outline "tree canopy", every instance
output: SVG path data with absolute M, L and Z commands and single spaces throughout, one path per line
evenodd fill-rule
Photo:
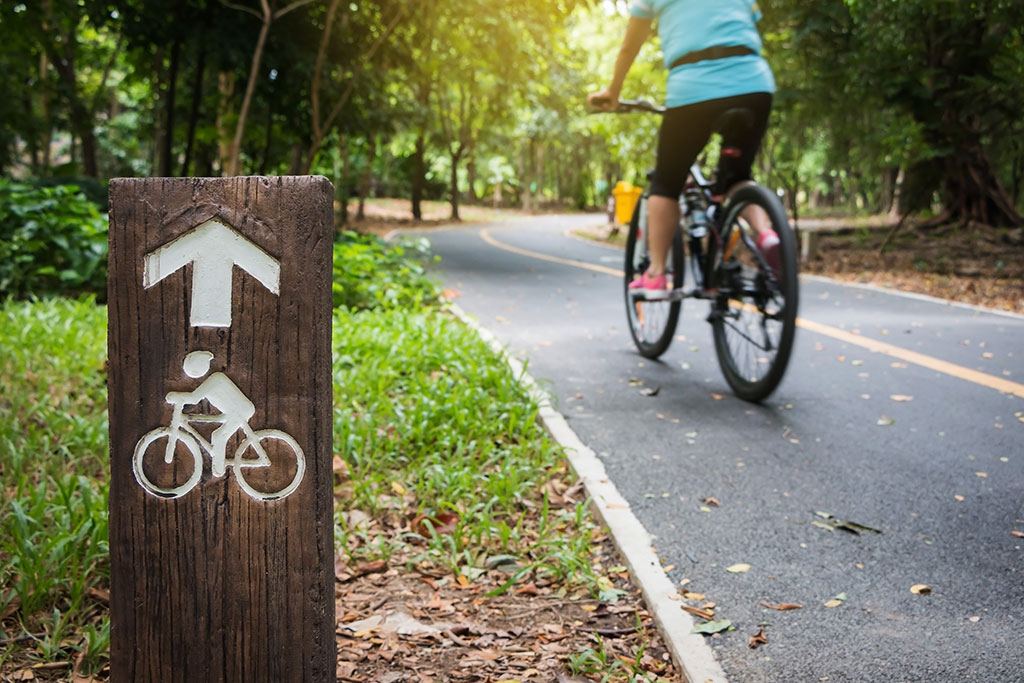
M 9 178 L 106 178 L 122 175 L 200 175 L 324 173 L 334 181 L 340 197 L 380 194 L 409 198 L 415 217 L 424 198 L 446 198 L 457 218 L 460 202 L 484 201 L 533 207 L 551 203 L 579 207 L 599 205 L 617 179 L 640 183 L 652 162 L 658 122 L 650 117 L 587 115 L 584 96 L 607 83 L 626 22 L 623 0 L 522 0 L 511 2 L 399 0 L 0 0 L 0 82 L 8 96 L 0 100 L 0 169 Z M 1024 175 L 1024 123 L 1016 114 L 1024 105 L 1024 4 L 1016 0 L 767 0 L 760 29 L 778 85 L 772 122 L 759 162 L 762 180 L 787 193 L 792 207 L 833 207 L 844 211 L 925 213 L 940 221 L 1019 225 Z M 624 95 L 662 99 L 665 77 L 656 37 L 644 47 L 626 82 Z

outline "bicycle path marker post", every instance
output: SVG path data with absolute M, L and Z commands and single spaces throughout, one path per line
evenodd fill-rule
M 323 177 L 116 179 L 110 182 L 110 243 L 108 297 L 108 404 L 110 424 L 111 679 L 127 681 L 334 681 L 336 664 L 333 556 L 332 391 L 331 364 L 333 189 Z

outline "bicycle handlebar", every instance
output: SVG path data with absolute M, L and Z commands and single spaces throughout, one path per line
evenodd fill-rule
M 666 110 L 666 107 L 656 105 L 644 99 L 626 100 L 620 99 L 614 109 L 607 110 L 601 109 L 591 110 L 591 113 L 611 113 L 615 114 L 639 111 L 659 114 L 663 114 Z

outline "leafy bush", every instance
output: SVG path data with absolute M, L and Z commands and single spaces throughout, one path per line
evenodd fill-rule
M 92 293 L 105 299 L 107 250 L 107 222 L 92 202 L 73 185 L 60 185 L 52 187 L 34 187 L 0 180 L 0 297 L 9 295 L 19 298 L 68 294 Z
M 343 232 L 334 245 L 333 276 L 333 298 L 335 307 L 345 307 L 351 309 L 400 308 L 418 308 L 437 299 L 435 282 L 427 276 L 425 265 L 430 259 L 428 241 L 422 238 L 406 240 L 397 245 L 392 245 L 373 235 L 363 235 L 353 232 Z

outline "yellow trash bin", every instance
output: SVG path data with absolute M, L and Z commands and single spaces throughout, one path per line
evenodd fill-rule
M 642 193 L 642 189 L 625 182 L 619 181 L 614 188 L 612 193 L 615 199 L 615 217 L 617 223 L 624 225 L 630 222 L 636 204 Z

